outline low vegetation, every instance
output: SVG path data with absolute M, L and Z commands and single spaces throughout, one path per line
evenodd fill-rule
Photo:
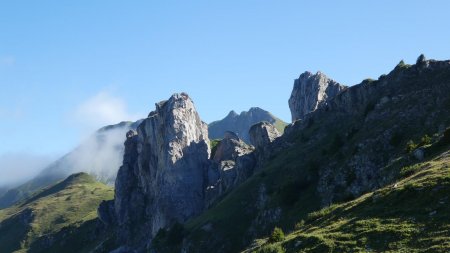
M 390 185 L 346 203 L 334 205 L 309 214 L 305 223 L 294 228 L 281 243 L 272 241 L 270 236 L 265 245 L 250 249 L 245 252 L 263 252 L 262 248 L 275 247 L 283 247 L 288 252 L 438 252 L 450 252 L 450 222 L 448 214 L 450 213 L 450 151 L 446 151 L 427 161 L 403 168 L 402 173 L 404 178 Z
M 113 199 L 113 189 L 110 187 L 96 181 L 90 176 L 84 173 L 80 173 L 71 176 L 65 180 L 41 191 L 24 201 L 9 208 L 0 210 L 0 252 L 83 252 L 83 248 L 87 248 L 99 242 L 93 241 L 89 238 L 94 232 L 97 215 L 97 207 L 102 200 Z M 58 247 L 57 238 L 64 238 L 66 244 L 60 250 Z M 76 237 L 72 235 L 73 231 L 77 231 Z

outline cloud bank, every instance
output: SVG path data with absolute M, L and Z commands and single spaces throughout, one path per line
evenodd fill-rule
M 57 157 L 37 155 L 32 153 L 20 152 L 0 154 L 0 187 L 20 184 L 31 179 L 37 175 L 41 176 L 50 175 L 68 176 L 73 173 L 80 172 L 87 172 L 95 176 L 101 181 L 112 184 L 119 168 L 122 163 L 125 137 L 125 133 L 130 129 L 131 123 L 123 124 L 110 129 L 106 131 L 94 132 L 98 129 L 107 125 L 112 125 L 124 121 L 135 120 L 139 119 L 139 114 L 133 114 L 128 112 L 126 103 L 123 99 L 106 91 L 102 91 L 83 101 L 71 111 L 70 116 L 71 122 L 70 126 L 80 131 L 81 134 L 78 147 L 73 150 L 57 161 Z M 7 112 L 0 110 L 0 116 Z
M 100 92 L 89 98 L 77 106 L 73 115 L 78 127 L 85 131 L 87 130 L 92 131 L 104 126 L 117 123 L 123 121 L 135 120 L 139 119 L 139 114 L 133 114 L 128 112 L 126 102 L 121 98 L 107 91 L 100 91 Z

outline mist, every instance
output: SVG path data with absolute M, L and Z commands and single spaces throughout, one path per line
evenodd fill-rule
M 140 122 L 120 122 L 124 120 L 142 118 L 139 114 L 128 113 L 126 102 L 120 97 L 107 90 L 103 90 L 85 99 L 67 115 L 71 127 L 75 128 L 80 134 L 79 146 L 63 156 L 45 156 L 22 152 L 0 154 L 0 186 L 1 190 L 15 187 L 30 180 L 38 178 L 34 181 L 53 183 L 77 172 L 85 172 L 90 174 L 100 181 L 112 185 L 115 180 L 117 172 L 123 162 L 124 144 L 126 132 L 137 127 Z M 97 130 L 100 126 L 108 126 Z M 46 186 L 46 184 L 37 186 Z
M 124 122 L 99 130 L 84 140 L 78 147 L 49 166 L 37 176 L 50 178 L 49 177 L 62 179 L 74 173 L 81 172 L 89 173 L 99 181 L 112 185 L 114 184 L 117 172 L 122 164 L 124 151 L 124 144 L 126 132 L 136 127 L 139 123 Z
M 96 177 L 97 180 L 110 184 L 113 184 L 118 170 L 122 163 L 124 150 L 125 133 L 130 130 L 130 126 L 126 127 L 121 127 L 110 130 L 100 132 L 92 136 L 84 142 L 75 150 L 71 154 L 67 156 L 67 161 L 70 165 L 71 170 L 70 174 L 77 172 L 86 172 Z
M 35 176 L 53 161 L 57 157 L 48 155 L 41 155 L 33 154 L 26 152 L 9 152 L 7 153 L 0 154 L 0 187 L 5 188 L 10 188 L 29 180 Z

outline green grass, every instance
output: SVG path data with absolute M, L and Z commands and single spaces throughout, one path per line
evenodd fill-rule
M 287 125 L 287 123 L 278 118 L 274 117 L 275 121 L 272 123 L 275 127 L 281 134 L 284 133 L 285 128 Z
M 84 173 L 80 173 L 71 176 L 63 181 L 45 189 L 28 199 L 9 208 L 0 210 L 0 252 L 42 252 L 53 252 L 50 250 L 44 250 L 43 243 L 39 243 L 46 238 L 57 237 L 57 235 L 68 237 L 71 230 L 83 231 L 88 228 L 93 229 L 95 221 L 97 217 L 97 207 L 102 200 L 113 199 L 113 189 L 110 187 L 96 181 L 90 176 Z M 74 247 L 66 247 L 70 250 L 80 251 L 86 245 L 79 244 Z M 81 233 L 79 237 L 84 237 Z
M 289 233 L 284 241 L 273 245 L 281 245 L 288 252 L 450 252 L 450 246 L 450 151 L 447 151 L 426 162 L 410 166 L 415 169 L 409 171 L 409 176 L 393 184 L 362 196 L 353 201 L 332 206 L 309 214 L 305 224 Z M 261 248 L 273 244 L 267 243 L 261 243 L 255 247 L 249 249 L 244 252 L 257 252 Z M 266 237 L 265 241 L 269 241 Z

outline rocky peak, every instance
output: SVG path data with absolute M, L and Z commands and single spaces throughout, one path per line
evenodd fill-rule
M 227 114 L 226 118 L 233 118 L 239 116 L 239 114 L 238 114 L 233 110 L 231 111 L 230 111 L 228 115 Z
M 252 126 L 249 131 L 251 143 L 257 148 L 263 148 L 267 146 L 277 138 L 281 136 L 281 135 L 274 125 L 273 125 L 268 122 L 261 122 Z
M 293 90 L 289 102 L 292 118 L 292 122 L 303 118 L 307 114 L 317 109 L 321 104 L 325 103 L 337 95 L 341 91 L 345 89 L 346 87 L 329 78 L 324 74 L 320 72 L 313 74 L 307 71 L 301 74 L 299 78 L 295 80 Z
M 116 182 L 114 206 L 116 215 L 120 242 L 128 244 L 135 244 L 150 239 L 135 237 L 149 235 L 154 236 L 160 228 L 165 228 L 176 222 L 183 222 L 202 211 L 204 206 L 204 187 L 210 152 L 207 125 L 201 121 L 193 102 L 186 93 L 172 95 L 168 100 L 156 104 L 156 108 L 140 125 L 137 132 L 128 131 L 125 146 L 124 162 L 119 171 Z
M 236 134 L 230 131 L 227 131 L 224 136 L 224 137 L 220 142 L 217 147 L 216 153 L 213 158 L 214 161 L 219 163 L 219 162 L 227 160 L 235 160 L 239 156 L 241 156 L 250 152 L 253 150 L 252 148 L 240 139 L 238 137 Z

